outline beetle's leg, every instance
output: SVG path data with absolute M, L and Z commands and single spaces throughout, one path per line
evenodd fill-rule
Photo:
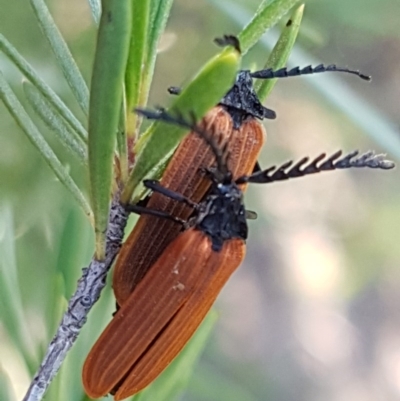
M 246 210 L 245 212 L 245 216 L 247 220 L 256 220 L 258 216 L 256 212 L 250 210 Z
M 262 171 L 262 169 L 258 161 L 257 161 L 255 165 L 254 166 L 252 174 L 253 172 L 253 174 L 257 172 Z
M 150 189 L 155 192 L 157 192 L 167 197 L 177 201 L 180 202 L 185 203 L 189 206 L 195 209 L 199 208 L 198 207 L 198 204 L 192 201 L 188 198 L 181 194 L 171 190 L 161 185 L 159 181 L 155 180 L 144 180 L 143 183 L 146 188 Z
M 127 211 L 141 215 L 144 214 L 152 215 L 153 216 L 170 220 L 182 225 L 185 227 L 187 226 L 187 222 L 185 220 L 181 219 L 162 211 L 145 207 L 137 205 L 130 204 L 125 207 Z

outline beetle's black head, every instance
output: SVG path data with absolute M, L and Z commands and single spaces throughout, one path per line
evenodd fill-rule
M 248 70 L 243 70 L 238 73 L 235 83 L 229 91 L 223 98 L 220 103 L 231 115 L 235 129 L 239 129 L 242 123 L 248 118 L 257 118 L 261 120 L 265 118 L 270 119 L 277 118 L 274 111 L 264 107 L 261 103 L 253 87 L 253 79 L 268 79 L 294 77 L 296 76 L 330 72 L 337 72 L 351 74 L 355 75 L 366 81 L 370 81 L 371 77 L 360 72 L 361 71 L 338 67 L 334 64 L 326 66 L 321 64 L 314 67 L 310 65 L 303 68 L 297 67 L 288 70 L 286 67 L 275 70 L 269 68 L 258 71 L 252 72 Z
M 272 119 L 276 118 L 276 115 L 274 111 L 263 106 L 260 101 L 253 87 L 253 79 L 249 70 L 243 70 L 238 73 L 235 83 L 226 95 L 221 100 L 220 105 L 224 106 L 225 108 L 231 116 L 233 123 L 235 129 L 239 129 L 243 122 L 248 118 L 257 118 L 261 120 L 265 118 Z

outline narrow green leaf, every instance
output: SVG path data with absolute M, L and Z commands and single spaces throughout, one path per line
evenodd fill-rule
M 272 1 L 264 0 L 263 2 L 250 22 L 242 31 L 238 36 L 241 45 L 241 49 L 243 56 L 256 43 L 265 32 L 276 24 L 299 0 L 276 0 Z
M 243 365 L 240 371 L 240 379 L 234 382 L 228 373 L 228 376 L 223 370 L 215 369 L 207 364 L 201 364 L 196 367 L 196 372 L 192 376 L 188 385 L 188 398 L 192 399 L 228 401 L 260 401 L 259 393 L 253 388 L 261 388 L 256 385 L 260 383 L 255 377 L 252 381 L 247 380 L 251 377 L 251 372 L 245 372 L 246 363 L 241 364 L 239 361 L 238 365 Z M 262 400 L 271 401 L 275 398 L 271 396 L 264 390 L 268 388 L 268 384 L 265 384 Z
M 45 82 L 41 79 L 30 65 L 17 51 L 8 41 L 4 36 L 0 34 L 0 50 L 4 52 L 27 79 L 33 83 L 43 95 L 53 106 L 68 123 L 71 127 L 82 139 L 86 140 L 87 136 L 87 133 L 85 129 L 79 121 L 65 104 Z
M 216 322 L 218 314 L 213 310 L 211 310 L 200 327 L 186 346 L 166 370 L 148 388 L 141 392 L 138 396 L 134 397 L 134 401 L 169 401 L 178 400 L 179 397 L 186 388 L 193 371 L 194 367 L 202 352 Z
M 302 19 L 304 8 L 304 3 L 295 10 L 287 24 L 285 26 L 278 41 L 270 54 L 264 68 L 271 68 L 276 70 L 285 66 L 296 40 Z M 270 79 L 266 80 L 260 80 L 256 83 L 255 88 L 256 91 L 260 100 L 264 101 L 272 90 L 277 80 L 278 79 Z
M 2 73 L 0 71 L 0 97 L 17 123 L 25 133 L 61 182 L 69 191 L 82 208 L 87 216 L 92 220 L 92 213 L 89 204 L 80 190 L 70 176 L 67 171 L 43 137 L 25 110 L 8 84 Z
M 140 94 L 139 105 L 143 106 L 147 104 L 147 100 L 149 95 L 150 86 L 152 81 L 157 53 L 157 46 L 161 35 L 164 31 L 170 12 L 174 0 L 152 0 L 151 5 L 149 26 L 147 58 L 144 67 L 142 83 L 142 86 L 140 90 Z
M 11 381 L 8 376 L 6 372 L 3 369 L 1 365 L 0 366 L 0 400 L 14 401 L 16 399 L 11 389 L 12 389 Z
M 150 6 L 150 0 L 132 0 L 132 24 L 133 28 L 130 40 L 129 54 L 126 69 L 125 80 L 127 115 L 127 122 L 126 126 L 128 138 L 136 137 L 137 127 L 137 114 L 133 112 L 135 107 L 140 106 L 139 101 L 140 91 L 144 65 L 147 49 L 147 39 L 149 18 Z
M 58 29 L 44 1 L 45 0 L 30 0 L 41 29 L 43 32 L 51 47 L 65 78 L 81 108 L 86 115 L 88 114 L 89 98 L 89 93 L 88 88 L 62 35 Z
M 78 140 L 74 137 L 74 133 L 61 117 L 53 108 L 50 102 L 48 102 L 36 88 L 28 81 L 23 81 L 23 89 L 26 96 L 34 110 L 49 128 L 56 135 L 60 141 L 70 153 L 74 154 L 83 165 L 87 165 L 87 152 L 86 145 L 80 137 Z
M 236 50 L 230 48 L 225 50 L 206 64 L 195 78 L 182 92 L 174 101 L 172 105 L 169 109 L 171 113 L 178 112 L 188 116 L 191 112 L 199 119 L 222 98 L 232 85 L 235 79 L 237 71 L 239 67 L 240 57 Z M 129 202 L 132 195 L 133 191 L 147 174 L 153 170 L 153 173 L 158 173 L 154 169 L 160 166 L 176 147 L 186 132 L 184 129 L 169 124 L 159 123 L 155 123 L 149 129 L 141 138 L 138 144 L 140 152 L 137 156 L 137 160 L 121 198 L 122 202 Z
M 117 141 L 118 155 L 120 174 L 119 180 L 123 183 L 127 181 L 129 168 L 128 143 L 126 128 L 126 119 L 127 111 L 125 91 L 125 86 L 123 85 L 122 103 L 120 112 L 118 128 L 117 133 Z M 115 174 L 118 175 L 118 173 Z
M 8 333 L 9 337 L 13 342 L 22 355 L 27 365 L 28 369 L 35 366 L 39 357 L 35 352 L 36 350 L 31 341 L 26 321 L 22 299 L 19 287 L 15 245 L 15 237 L 12 208 L 7 202 L 0 205 L 0 252 L 1 256 L 0 261 L 0 305 L 1 321 Z
M 149 32 L 148 36 L 149 38 L 148 42 L 150 49 L 148 54 L 153 54 L 157 47 L 159 39 L 161 35 L 164 31 L 170 12 L 174 0 L 151 0 L 151 5 L 149 27 Z
M 90 103 L 89 124 L 89 161 L 91 192 L 91 199 L 95 220 L 96 246 L 96 256 L 100 261 L 105 257 L 105 237 L 108 219 L 112 179 L 112 168 L 116 138 L 121 108 L 123 84 L 129 46 L 131 27 L 131 1 L 109 0 L 102 0 L 102 14 L 99 27 L 92 79 Z
M 148 99 L 156 61 L 158 45 L 161 34 L 163 33 L 168 19 L 173 0 L 150 0 L 150 8 L 147 41 L 147 50 L 142 67 L 141 85 L 139 91 L 139 96 L 137 106 L 142 107 L 146 105 Z M 136 118 L 136 132 L 139 132 L 142 119 L 140 116 L 133 115 L 132 118 Z
M 101 5 L 100 0 L 88 0 L 91 10 L 93 18 L 97 26 L 99 24 L 101 13 Z
M 68 306 L 67 300 L 64 295 L 66 292 L 65 285 L 65 281 L 63 276 L 61 272 L 54 269 L 51 273 L 51 277 L 48 277 L 49 287 L 47 294 L 47 309 L 45 314 L 47 319 L 46 320 L 47 325 L 46 326 L 48 339 L 51 339 L 58 327 L 64 313 Z
M 76 289 L 76 278 L 80 271 L 79 266 L 85 265 L 92 255 L 92 250 L 86 244 L 93 242 L 93 230 L 81 216 L 79 212 L 74 207 L 69 210 L 64 210 L 63 216 L 65 220 L 62 231 L 60 232 L 58 244 L 59 249 L 55 263 L 56 270 L 62 274 L 64 281 L 64 292 L 61 293 L 65 299 L 69 299 Z M 79 233 L 79 235 L 74 234 Z

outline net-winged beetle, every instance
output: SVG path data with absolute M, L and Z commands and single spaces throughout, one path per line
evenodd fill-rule
M 189 206 L 194 212 L 191 218 L 186 221 L 159 210 L 133 205 L 130 210 L 137 213 L 152 215 L 160 219 L 166 219 L 185 229 L 174 241 L 170 243 L 121 307 L 95 344 L 86 360 L 83 370 L 83 381 L 85 389 L 89 396 L 96 398 L 112 392 L 116 400 L 121 400 L 138 392 L 152 382 L 168 365 L 186 344 L 202 321 L 229 277 L 237 268 L 245 256 L 245 241 L 247 237 L 247 217 L 254 218 L 254 212 L 247 212 L 243 203 L 243 194 L 239 186 L 246 183 L 267 183 L 295 178 L 330 170 L 367 167 L 381 169 L 390 169 L 394 167 L 393 163 L 384 159 L 384 155 L 375 155 L 372 151 L 359 155 L 357 151 L 344 156 L 339 151 L 328 158 L 323 154 L 310 161 L 307 157 L 295 164 L 289 163 L 235 178 L 229 168 L 230 151 L 227 143 L 217 143 L 216 137 L 186 118 L 170 115 L 164 111 L 137 110 L 146 117 L 183 126 L 195 133 L 204 141 L 214 154 L 216 165 L 206 171 L 211 184 L 211 189 L 201 202 L 197 203 L 153 180 L 144 181 L 145 186 L 155 192 Z

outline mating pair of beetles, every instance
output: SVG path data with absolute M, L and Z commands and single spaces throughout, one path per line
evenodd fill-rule
M 112 392 L 116 400 L 121 400 L 138 392 L 152 382 L 173 360 L 193 335 L 211 307 L 223 286 L 244 258 L 247 233 L 247 219 L 256 218 L 256 213 L 244 209 L 243 196 L 247 183 L 269 183 L 331 170 L 358 167 L 390 169 L 395 165 L 370 151 L 359 156 L 357 150 L 343 157 L 341 150 L 328 157 L 323 153 L 311 161 L 307 157 L 294 164 L 289 162 L 263 170 L 258 166 L 257 159 L 265 139 L 265 131 L 259 120 L 275 117 L 275 113 L 261 104 L 253 88 L 253 78 L 268 79 L 332 71 L 347 72 L 368 80 L 368 77 L 356 71 L 321 65 L 314 68 L 249 71 L 240 71 L 234 86 L 214 108 L 197 124 L 192 116 L 172 115 L 163 110 L 152 111 L 141 109 L 136 112 L 148 118 L 182 126 L 190 132 L 176 150 L 160 182 L 146 179 L 143 184 L 153 192 L 146 205 L 127 205 L 128 210 L 142 215 L 122 248 L 114 270 L 113 287 L 119 309 L 90 352 L 83 367 L 83 384 L 88 395 L 94 399 Z

